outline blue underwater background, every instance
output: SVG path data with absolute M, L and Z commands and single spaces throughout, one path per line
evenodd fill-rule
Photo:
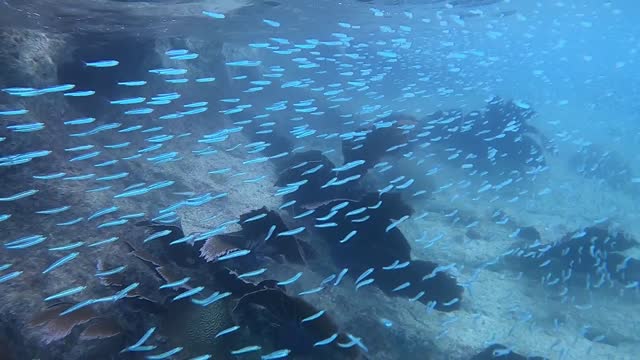
M 0 360 L 135 359 L 248 359 L 463 359 L 636 359 L 640 351 L 640 243 L 639 88 L 640 6 L 636 1 L 420 0 L 154 0 L 145 1 L 0 0 Z

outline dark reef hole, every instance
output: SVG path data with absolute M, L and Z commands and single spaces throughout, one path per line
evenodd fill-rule
M 76 84 L 74 91 L 94 90 L 96 95 L 70 99 L 70 103 L 80 110 L 84 110 L 94 113 L 96 109 L 109 105 L 109 100 L 131 96 L 139 94 L 141 88 L 121 86 L 118 82 L 129 81 L 148 80 L 149 75 L 147 70 L 160 63 L 160 59 L 155 55 L 155 42 L 148 39 L 132 37 L 107 37 L 103 35 L 89 34 L 75 38 L 72 43 L 73 50 L 67 62 L 57 65 L 58 78 L 59 84 Z M 87 67 L 85 63 L 102 60 L 116 60 L 120 63 L 114 67 L 103 68 Z

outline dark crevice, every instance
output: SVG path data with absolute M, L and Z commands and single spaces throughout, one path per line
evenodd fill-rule
M 133 37 L 101 38 L 93 34 L 89 36 L 79 36 L 72 41 L 74 48 L 69 60 L 58 65 L 58 80 L 60 84 L 73 84 L 77 86 L 72 91 L 94 90 L 96 94 L 91 96 L 68 99 L 70 103 L 79 110 L 94 114 L 110 104 L 107 101 L 137 95 L 140 91 L 137 87 L 129 88 L 118 84 L 118 82 L 129 81 L 148 80 L 148 70 L 159 64 L 160 60 L 153 57 L 142 57 L 138 54 L 154 54 L 155 50 L 153 41 Z M 116 67 L 103 68 L 87 67 L 85 63 L 102 60 L 116 60 L 120 62 Z

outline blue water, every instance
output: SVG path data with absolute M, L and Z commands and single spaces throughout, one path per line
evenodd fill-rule
M 0 359 L 560 359 L 635 359 L 640 348 L 637 305 L 640 284 L 638 127 L 637 122 L 640 76 L 637 68 L 640 7 L 633 1 L 419 1 L 415 0 L 275 1 L 7 1 L 0 2 L 0 252 Z

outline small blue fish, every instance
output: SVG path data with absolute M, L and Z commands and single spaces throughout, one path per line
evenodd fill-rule
M 394 292 L 402 290 L 410 286 L 411 284 L 410 282 L 406 282 L 402 284 L 393 289 L 392 292 Z
M 200 286 L 186 291 L 176 296 L 172 299 L 172 301 L 176 301 L 182 299 L 192 296 L 204 290 L 204 286 Z
M 72 89 L 75 88 L 75 84 L 61 84 L 63 85 L 58 85 L 42 89 L 40 89 L 37 93 L 41 94 L 42 93 L 64 92 Z
M 237 250 L 230 253 L 221 257 L 217 258 L 217 261 L 222 261 L 231 259 L 247 255 L 252 251 L 246 249 L 244 250 Z
M 125 270 L 126 268 L 127 267 L 123 265 L 112 269 L 99 272 L 94 275 L 97 277 L 104 277 L 114 275 L 119 273 Z
M 263 19 L 263 22 L 268 25 L 272 27 L 280 27 L 281 24 L 279 22 L 272 20 L 267 19 Z
M 145 333 L 135 344 L 128 347 L 122 350 L 121 352 L 134 351 L 138 348 L 142 346 L 152 335 L 155 332 L 156 328 L 152 327 L 145 332 Z
M 199 56 L 199 54 L 195 53 L 187 53 L 189 54 L 175 55 L 170 57 L 171 60 L 190 60 L 197 59 Z
M 385 232 L 388 232 L 396 227 L 406 220 L 410 217 L 409 215 L 405 215 L 398 220 L 391 223 L 391 224 L 386 227 Z
M 82 146 L 79 146 L 71 148 L 66 148 L 65 151 L 70 152 L 81 151 L 91 149 L 95 146 L 93 145 L 86 145 Z
M 72 260 L 76 258 L 79 254 L 78 252 L 74 252 L 56 261 L 48 267 L 41 273 L 46 274 L 63 265 Z
M 144 243 L 163 237 L 172 233 L 172 230 L 162 230 L 164 231 L 157 232 L 152 234 L 145 239 L 144 239 L 143 243 Z
M 202 355 L 191 358 L 188 360 L 208 360 L 212 359 L 212 356 L 209 354 L 204 354 L 206 355 Z
M 243 278 L 251 277 L 260 275 L 266 272 L 267 270 L 266 268 L 262 268 L 257 270 L 241 274 L 242 275 L 238 275 L 238 278 L 242 279 Z
M 360 275 L 355 282 L 356 284 L 363 280 L 364 279 L 372 273 L 373 273 L 374 269 L 375 268 L 369 268 Z
M 254 221 L 259 220 L 266 217 L 267 215 L 266 213 L 262 213 L 262 214 L 257 215 L 247 219 L 242 222 L 245 223 L 246 223 Z
M 49 247 L 49 251 L 64 251 L 69 250 L 80 247 L 85 244 L 84 243 L 83 241 L 80 241 L 76 242 L 61 246 L 50 248 Z
M 68 206 L 63 206 L 61 207 L 45 210 L 38 211 L 35 213 L 40 214 L 48 215 L 57 214 L 63 212 L 70 209 L 72 207 Z
M 78 156 L 73 158 L 68 161 L 72 162 L 86 160 L 97 156 L 101 154 L 101 151 L 97 151 L 93 152 Z
M 325 312 L 326 311 L 322 310 L 301 320 L 301 324 L 302 323 L 314 320 L 322 316 Z
M 39 190 L 31 189 L 33 190 L 29 190 L 18 193 L 11 196 L 5 197 L 0 197 L 0 202 L 8 202 L 22 199 L 33 195 L 39 192 Z
M 109 297 L 114 301 L 116 301 L 125 298 L 129 292 L 130 292 L 137 288 L 140 284 L 136 282 L 131 284 L 123 289 L 119 291 L 112 297 Z M 107 299 L 106 297 L 105 300 Z
M 304 231 L 306 227 L 302 226 L 292 230 L 282 232 L 278 234 L 277 233 L 277 237 L 286 236 L 292 236 L 300 233 Z
M 283 350 L 278 350 L 273 352 L 266 355 L 261 355 L 261 360 L 267 360 L 278 359 L 286 357 L 291 353 L 291 350 L 287 349 L 281 349 Z
M 261 347 L 256 345 L 252 346 L 247 346 L 240 349 L 231 351 L 231 354 L 234 355 L 239 355 L 251 352 L 253 352 L 261 350 Z
M 73 295 L 82 292 L 85 288 L 86 290 L 86 286 L 80 286 L 72 288 L 60 292 L 50 296 L 44 299 L 45 302 L 48 301 L 61 298 L 64 297 Z
M 241 60 L 243 61 L 227 62 L 226 64 L 227 66 L 236 67 L 255 67 L 261 65 L 262 61 L 257 61 Z M 225 100 L 220 100 L 223 101 Z
M 96 181 L 108 181 L 120 179 L 127 177 L 130 174 L 127 172 L 122 172 L 113 175 L 102 177 L 96 178 Z
M 0 276 L 0 283 L 2 283 L 13 279 L 18 277 L 19 276 L 24 272 L 22 271 L 15 271 L 4 275 Z
M 48 238 L 42 235 L 32 235 L 30 236 L 24 237 L 4 244 L 5 248 L 10 249 L 24 249 L 33 246 L 37 245 L 43 242 Z
M 111 206 L 113 207 L 106 208 L 98 211 L 91 215 L 88 219 L 89 221 L 97 218 L 104 215 L 115 212 L 116 211 L 119 209 L 117 206 Z
M 338 275 L 334 284 L 332 285 L 337 286 L 338 286 L 344 277 L 347 273 L 349 269 L 348 268 L 344 268 Z
M 20 109 L 18 110 L 12 110 L 0 111 L 0 116 L 9 116 L 22 115 L 28 113 L 28 110 L 24 109 Z
M 97 300 L 93 299 L 89 299 L 76 304 L 67 309 L 58 315 L 60 316 L 64 316 L 76 311 L 82 308 L 93 304 L 97 302 Z
M 160 289 L 171 288 L 175 287 L 179 287 L 186 284 L 191 278 L 189 277 L 184 277 L 186 278 L 169 283 L 165 284 L 160 286 Z
M 146 357 L 147 360 L 160 360 L 168 358 L 182 351 L 184 349 L 181 347 L 176 347 L 166 352 L 160 354 L 147 356 Z
M 207 306 L 213 303 L 229 296 L 233 293 L 229 292 L 221 293 L 218 292 L 214 292 L 213 294 L 208 297 L 204 299 L 191 299 L 192 303 L 202 306 Z
M 323 287 L 317 287 L 309 290 L 303 291 L 298 294 L 300 296 L 312 294 L 317 293 L 323 290 L 325 288 Z
M 155 110 L 151 108 L 138 108 L 136 109 L 129 110 L 124 112 L 125 115 L 140 115 L 149 114 L 153 112 Z
M 336 333 L 335 333 L 328 338 L 323 340 L 321 340 L 315 343 L 314 344 L 313 346 L 315 347 L 327 345 L 333 342 L 338 336 L 338 334 Z
M 78 91 L 65 93 L 63 94 L 64 96 L 73 97 L 85 97 L 94 95 L 96 92 L 92 90 L 87 90 L 83 91 Z
M 104 223 L 97 226 L 98 230 L 99 229 L 110 227 L 119 226 L 128 223 L 128 220 L 126 219 L 117 219 L 119 220 L 115 220 Z
M 85 62 L 85 66 L 90 67 L 102 68 L 107 67 L 114 67 L 118 65 L 119 65 L 119 61 L 115 60 L 99 60 L 101 61 L 89 62 Z
M 43 180 L 47 180 L 58 179 L 63 177 L 67 174 L 65 173 L 59 172 L 61 173 L 55 173 L 47 175 L 34 175 L 33 178 L 36 179 Z
M 118 82 L 118 85 L 125 86 L 133 87 L 138 86 L 142 86 L 148 83 L 145 81 L 127 81 L 125 82 Z
M 411 302 L 414 302 L 418 300 L 423 296 L 425 295 L 425 292 L 424 291 L 420 291 L 416 296 L 408 300 Z
M 202 14 L 215 19 L 224 19 L 225 17 L 225 15 L 220 13 L 206 11 L 202 11 Z
M 165 52 L 165 55 L 170 56 L 183 55 L 189 53 L 189 50 L 185 49 L 172 49 L 174 50 L 169 50 Z
M 147 99 L 144 97 L 135 97 L 133 98 L 127 98 L 116 100 L 114 100 L 110 101 L 110 104 L 125 105 L 142 103 Z
M 357 283 L 356 288 L 357 291 L 360 288 L 370 284 L 374 282 L 374 279 L 370 278 L 370 279 L 365 280 Z
M 283 286 L 285 285 L 289 285 L 293 283 L 299 279 L 303 274 L 302 272 L 299 272 L 292 277 L 286 280 L 278 282 L 277 285 Z
M 33 132 L 41 130 L 45 128 L 44 123 L 31 123 L 29 124 L 24 124 L 7 126 L 7 130 L 8 129 L 14 132 L 23 133 Z
M 88 245 L 88 247 L 95 247 L 103 245 L 108 243 L 112 243 L 120 239 L 118 238 L 120 237 L 112 237 L 110 238 L 98 241 Z
M 223 330 L 219 332 L 215 335 L 215 338 L 226 335 L 233 332 L 237 331 L 241 327 L 236 325 L 236 326 L 231 327 Z
M 353 230 L 348 234 L 347 234 L 343 239 L 338 242 L 343 243 L 344 243 L 348 241 L 352 238 L 357 234 L 357 230 Z

